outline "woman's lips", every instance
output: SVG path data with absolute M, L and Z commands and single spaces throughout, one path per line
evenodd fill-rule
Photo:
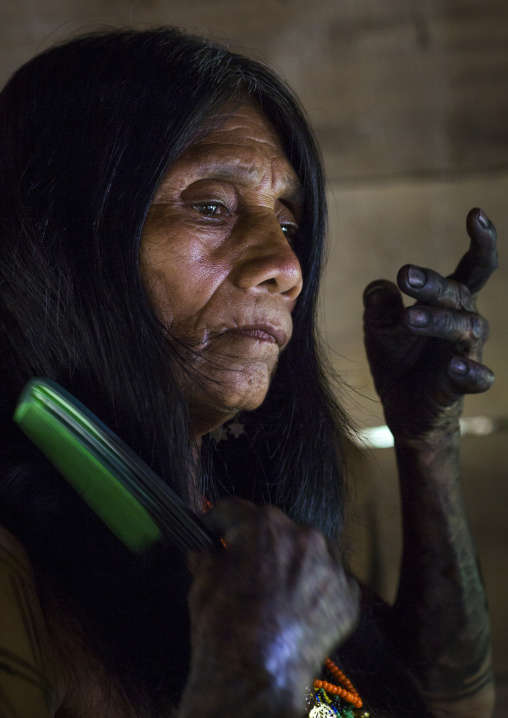
M 285 331 L 281 328 L 270 325 L 254 324 L 256 325 L 249 325 L 236 327 L 232 329 L 228 329 L 227 332 L 228 333 L 249 337 L 256 340 L 263 341 L 275 344 L 282 348 L 288 342 L 288 337 Z

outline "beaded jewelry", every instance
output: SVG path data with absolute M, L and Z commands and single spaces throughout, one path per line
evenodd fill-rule
M 314 680 L 313 689 L 309 690 L 308 701 L 308 718 L 369 718 L 369 713 L 362 709 L 363 701 L 349 679 L 345 675 L 331 659 L 327 658 L 324 665 L 325 670 L 338 685 L 333 684 L 325 680 Z

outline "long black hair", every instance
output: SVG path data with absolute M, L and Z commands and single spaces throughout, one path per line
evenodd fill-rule
M 146 460 L 186 498 L 190 454 L 186 410 L 171 374 L 171 351 L 141 285 L 138 268 L 139 241 L 149 204 L 166 170 L 221 108 L 250 100 L 257 102 L 278 132 L 288 158 L 298 174 L 305 196 L 304 218 L 295 247 L 303 270 L 304 288 L 294 312 L 294 337 L 282 358 L 267 403 L 250 424 L 262 445 L 257 454 L 274 458 L 263 468 L 275 490 L 269 496 L 297 519 L 318 525 L 334 539 L 339 534 L 341 511 L 340 443 L 346 419 L 329 390 L 316 344 L 315 314 L 326 220 L 323 176 L 318 150 L 296 99 L 282 81 L 263 65 L 200 38 L 186 36 L 173 28 L 142 32 L 122 31 L 79 38 L 36 57 L 16 73 L 0 96 L 0 202 L 0 245 L 2 349 L 10 364 L 6 418 L 22 385 L 32 374 L 52 377 L 74 392 L 120 434 Z
M 37 571 L 81 605 L 97 628 L 96 648 L 132 693 L 142 682 L 150 695 L 155 685 L 166 680 L 166 695 L 176 697 L 186 677 L 185 622 L 174 618 L 185 613 L 186 574 L 176 558 L 151 556 L 151 563 L 163 560 L 168 581 L 133 580 L 140 569 L 12 424 L 12 411 L 23 385 L 31 376 L 46 376 L 62 384 L 100 416 L 187 501 L 190 472 L 201 477 L 203 494 L 213 499 L 225 491 L 280 505 L 297 521 L 314 524 L 334 540 L 339 536 L 342 516 L 342 456 L 348 423 L 334 396 L 318 346 L 315 317 L 326 222 L 323 172 L 317 146 L 297 100 L 283 82 L 266 66 L 204 39 L 189 36 L 171 27 L 140 32 L 123 30 L 80 37 L 42 53 L 17 71 L 0 95 L 0 453 L 0 521 L 23 541 Z M 177 356 L 165 337 L 140 281 L 138 258 L 142 229 L 151 200 L 166 171 L 189 144 L 212 126 L 215 114 L 246 102 L 255 102 L 272 123 L 305 192 L 304 218 L 294 245 L 303 271 L 304 286 L 293 315 L 294 335 L 282 357 L 263 407 L 243 418 L 248 432 L 236 445 L 204 439 L 201 471 L 196 468 L 186 407 L 172 373 Z M 168 610 L 166 620 L 155 608 L 157 591 Z M 164 665 L 164 679 L 153 667 Z M 168 671 L 168 652 L 175 667 Z
M 344 449 L 348 444 L 348 421 L 336 399 L 316 332 L 316 308 L 324 248 L 326 213 L 323 173 L 317 146 L 296 98 L 269 68 L 210 41 L 186 35 L 172 27 L 143 31 L 123 30 L 81 37 L 46 51 L 19 69 L 0 95 L 0 521 L 22 541 L 31 559 L 49 625 L 56 604 L 132 704 L 151 716 L 169 714 L 168 705 L 176 705 L 187 675 L 190 651 L 186 599 L 190 577 L 181 556 L 161 545 L 142 559 L 133 558 L 16 428 L 11 417 L 21 389 L 30 376 L 44 376 L 58 381 L 100 416 L 188 502 L 190 476 L 199 477 L 201 493 L 212 500 L 226 492 L 278 505 L 297 521 L 316 525 L 334 541 L 340 534 L 343 510 Z M 294 244 L 303 272 L 303 289 L 293 314 L 294 336 L 282 355 L 266 399 L 260 408 L 241 417 L 246 431 L 237 441 L 218 442 L 205 436 L 198 467 L 186 407 L 173 373 L 178 354 L 166 339 L 141 283 L 138 264 L 140 239 L 148 208 L 165 172 L 189 144 L 213 128 L 217 113 L 253 101 L 272 123 L 304 190 L 304 217 Z M 407 688 L 407 677 L 387 656 L 369 628 L 364 638 L 363 628 L 346 644 L 344 660 L 361 682 L 362 667 L 372 699 L 384 711 L 394 702 L 383 684 Z M 427 715 L 416 693 L 396 715 Z M 378 667 L 386 658 L 389 678 Z

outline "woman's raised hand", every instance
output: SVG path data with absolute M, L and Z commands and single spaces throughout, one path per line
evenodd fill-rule
M 453 274 L 445 278 L 433 270 L 407 265 L 401 268 L 397 277 L 398 289 L 393 283 L 383 280 L 372 282 L 364 292 L 364 324 L 366 349 L 376 389 L 382 401 L 388 426 L 396 438 L 403 441 L 438 441 L 447 434 L 457 431 L 463 395 L 487 391 L 494 380 L 494 375 L 482 362 L 482 347 L 488 336 L 488 323 L 476 312 L 476 298 L 497 265 L 496 234 L 494 226 L 480 209 L 472 209 L 467 216 L 467 230 L 471 240 L 470 248 L 460 261 Z M 417 300 L 411 307 L 404 308 L 399 290 Z

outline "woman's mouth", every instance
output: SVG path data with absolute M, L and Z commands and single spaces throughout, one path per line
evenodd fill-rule
M 239 326 L 232 329 L 228 329 L 227 332 L 233 334 L 252 338 L 253 339 L 270 343 L 275 344 L 282 348 L 287 343 L 288 339 L 286 332 L 282 329 L 271 325 L 260 324 Z

